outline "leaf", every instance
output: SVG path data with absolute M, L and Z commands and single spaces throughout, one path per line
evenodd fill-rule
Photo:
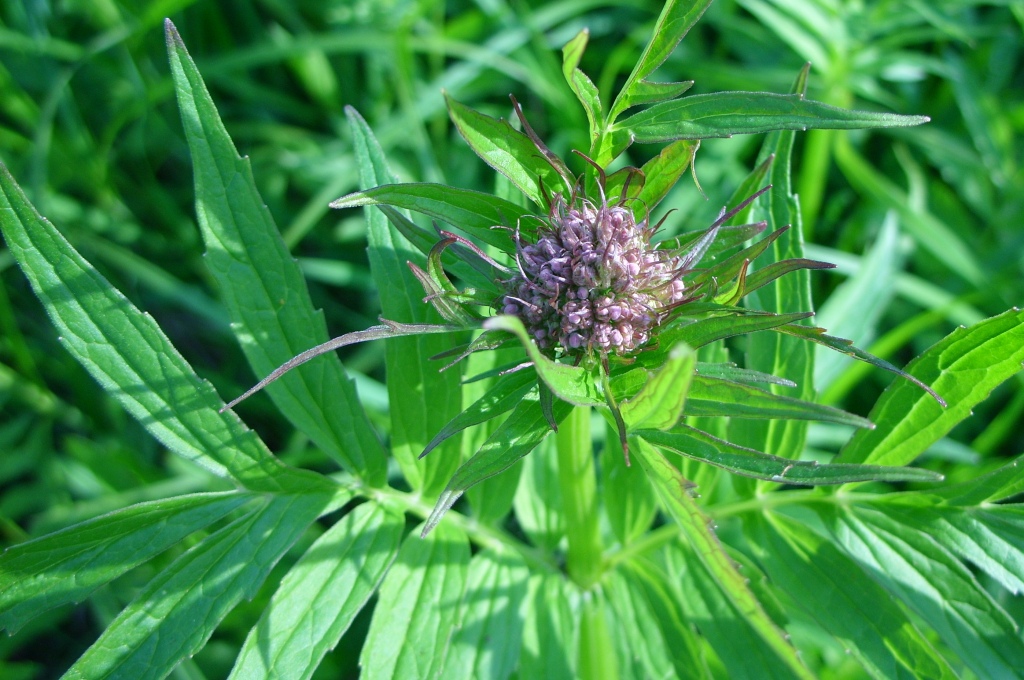
M 876 678 L 895 678 L 910 675 L 933 678 L 956 678 L 956 674 L 882 587 L 874 581 L 833 544 L 796 522 L 778 514 L 769 515 L 768 522 L 753 514 L 745 525 L 751 536 L 750 544 L 774 585 L 785 593 L 792 605 L 798 607 L 833 636 Z
M 153 579 L 131 604 L 121 612 L 64 677 L 90 679 L 116 675 L 122 677 L 164 677 L 182 660 L 200 650 L 221 620 L 244 598 L 252 598 L 272 568 L 308 526 L 331 503 L 331 496 L 323 494 L 272 496 L 262 507 L 238 519 L 193 547 Z
M 699 361 L 696 370 L 698 375 L 741 383 L 764 383 L 790 387 L 798 386 L 789 380 L 761 372 L 740 368 L 732 363 L 708 363 Z
M 537 454 L 523 459 L 523 470 L 513 503 L 518 523 L 534 545 L 548 553 L 554 552 L 567 532 L 557 468 L 557 453 L 554 449 L 554 438 L 549 438 L 539 443 Z
M 666 83 L 650 82 L 646 80 L 668 57 L 689 30 L 700 18 L 712 0 L 669 0 L 665 4 L 652 32 L 652 37 L 609 111 L 608 123 L 614 122 L 618 115 L 632 106 L 678 97 L 693 83 Z
M 593 371 L 582 366 L 573 366 L 557 362 L 544 355 L 529 336 L 525 327 L 519 318 L 511 315 L 500 315 L 486 319 L 482 326 L 488 330 L 500 330 L 510 332 L 518 338 L 532 361 L 538 375 L 559 398 L 576 405 L 605 405 L 605 399 L 600 393 Z
M 646 163 L 641 169 L 646 179 L 637 196 L 637 203 L 642 206 L 646 217 L 664 199 L 685 171 L 691 167 L 700 142 L 680 140 L 666 145 L 656 156 Z
M 1011 310 L 967 328 L 959 328 L 927 350 L 908 365 L 906 371 L 917 380 L 931 384 L 946 400 L 949 406 L 944 410 L 913 385 L 898 380 L 888 387 L 868 416 L 877 425 L 876 430 L 858 432 L 840 452 L 839 459 L 845 462 L 870 462 L 893 465 L 910 462 L 969 415 L 973 407 L 987 397 L 992 390 L 1018 372 L 1024 359 L 1024 311 Z
M 834 506 L 822 506 L 815 508 L 841 546 L 895 597 L 900 599 L 933 628 L 955 656 L 979 677 L 1014 677 L 1024 665 L 1024 642 L 1019 637 L 1016 624 L 978 583 L 970 571 L 926 534 L 898 522 L 879 512 L 863 507 L 840 510 Z
M 451 346 L 450 338 L 433 335 L 421 335 L 393 339 L 385 344 L 385 363 L 391 420 L 390 449 L 405 478 L 414 490 L 432 494 L 440 491 L 458 464 L 459 438 L 446 443 L 443 453 L 426 462 L 417 459 L 435 432 L 461 411 L 460 374 L 456 371 L 440 371 L 441 366 L 429 358 Z M 378 289 L 383 317 L 402 323 L 428 324 L 441 322 L 439 315 L 412 294 L 418 282 L 406 263 L 428 264 L 379 211 L 367 206 L 365 210 L 368 233 L 368 253 L 371 273 Z M 354 109 L 347 107 L 346 112 L 350 124 L 362 189 L 394 181 L 381 149 L 368 125 Z
M 253 499 L 249 493 L 225 492 L 191 495 L 143 503 L 110 513 L 45 536 L 9 547 L 0 558 L 0 625 L 12 634 L 33 618 L 55 607 L 80 602 L 94 590 L 155 556 Z
M 578 633 L 576 611 L 579 607 L 579 597 L 570 584 L 561 574 L 542 574 L 533 576 L 531 592 L 526 601 L 518 670 L 520 678 L 542 678 L 554 680 L 575 680 L 577 663 L 574 652 L 578 647 Z
M 540 185 L 553 192 L 570 191 L 571 187 L 559 172 L 552 165 L 527 135 L 512 128 L 508 121 L 498 120 L 474 110 L 445 95 L 450 117 L 462 136 L 477 155 L 486 163 L 506 177 L 522 191 L 524 195 L 541 208 L 547 206 L 541 191 Z
M 590 139 L 595 139 L 599 134 L 599 124 L 603 122 L 604 114 L 597 88 L 594 84 L 578 67 L 587 44 L 589 37 L 589 29 L 585 28 L 563 47 L 563 57 L 562 70 L 564 77 L 585 110 L 588 119 Z
M 275 676 L 295 678 L 310 678 L 326 653 L 333 648 L 374 593 L 397 554 L 404 531 L 404 520 L 400 514 L 375 503 L 367 502 L 350 512 L 316 540 L 286 575 L 255 626 L 248 635 L 232 671 L 230 678 L 263 678 Z
M 532 451 L 550 432 L 548 421 L 545 417 L 539 400 L 528 398 L 523 400 L 473 457 L 459 468 L 440 496 L 425 525 L 424 534 L 429 533 L 440 521 L 443 516 L 466 490 L 477 483 L 505 470 Z M 561 422 L 572 411 L 572 405 L 557 399 L 552 407 L 555 422 Z
M 592 589 L 583 593 L 580 610 L 579 635 L 578 671 L 580 680 L 617 680 L 620 676 L 612 637 L 608 627 L 608 618 L 606 614 L 606 599 L 600 589 Z
M 784 634 L 767 615 L 761 605 L 748 588 L 745 578 L 739 573 L 711 528 L 711 524 L 687 492 L 686 482 L 675 467 L 656 450 L 642 439 L 635 439 L 637 457 L 669 514 L 680 527 L 687 541 L 697 554 L 702 565 L 706 568 L 727 598 L 754 630 L 759 638 L 783 663 L 790 673 L 798 677 L 807 678 L 813 677 L 800 660 Z
M 699 375 L 694 377 L 685 409 L 687 416 L 702 416 L 760 418 L 786 418 L 830 422 L 871 429 L 875 426 L 868 420 L 835 408 L 772 393 L 752 386 L 705 376 Z
M 856 481 L 918 481 L 933 482 L 942 480 L 943 476 L 933 471 L 917 468 L 840 464 L 820 464 L 816 461 L 795 460 L 775 456 L 728 442 L 684 425 L 667 432 L 656 430 L 639 430 L 631 433 L 651 443 L 679 454 L 717 466 L 736 474 L 769 481 L 800 485 L 841 484 Z
M 289 468 L 272 456 L 260 439 L 234 416 L 217 414 L 221 401 L 210 384 L 199 378 L 150 316 L 139 311 L 86 261 L 53 226 L 36 212 L 5 167 L 0 166 L 0 226 L 12 255 L 18 261 L 72 356 L 154 437 L 175 454 L 202 467 L 218 476 L 235 480 L 254 491 L 275 491 L 333 487 L 333 483 L 314 473 Z
M 510 551 L 500 553 L 488 548 L 474 555 L 469 564 L 466 587 L 458 624 L 452 636 L 439 678 L 508 678 L 514 669 L 518 658 L 523 624 L 522 605 L 527 593 L 528 567 L 517 553 Z
M 672 346 L 680 342 L 684 342 L 692 347 L 697 348 L 725 338 L 753 333 L 757 331 L 772 329 L 811 316 L 811 312 L 799 312 L 787 314 L 775 314 L 752 312 L 741 315 L 731 314 L 725 316 L 716 316 L 671 326 L 660 335 L 661 343 Z
M 682 416 L 688 392 L 696 364 L 696 354 L 686 343 L 677 343 L 669 352 L 668 359 L 658 371 L 652 375 L 642 389 L 631 399 L 620 404 L 620 409 L 623 420 L 630 429 L 648 428 L 665 430 L 674 426 Z
M 198 222 L 207 248 L 205 262 L 217 283 L 240 345 L 256 375 L 265 375 L 294 355 L 324 342 L 328 336 L 322 312 L 314 311 L 307 287 L 294 258 L 287 250 L 254 183 L 248 159 L 240 158 L 221 120 L 198 71 L 172 22 L 165 21 L 167 47 L 183 125 L 193 159 Z M 283 414 L 332 458 L 348 470 L 365 478 L 372 486 L 385 483 L 387 457 L 360 404 L 354 386 L 337 357 L 327 357 L 288 376 L 270 395 Z
M 946 485 L 940 489 L 931 491 L 931 495 L 943 498 L 949 505 L 966 506 L 979 505 L 986 501 L 997 501 L 1012 497 L 1024 491 L 1024 456 L 1019 456 L 1013 460 L 989 472 L 960 483 Z
M 370 628 L 360 656 L 361 676 L 369 680 L 399 678 L 437 677 L 441 669 L 449 639 L 458 620 L 460 603 L 465 589 L 470 555 L 469 541 L 463 531 L 450 523 L 439 527 L 428 538 L 420 538 L 420 530 L 416 529 L 405 540 L 396 560 L 382 583 Z
M 601 493 L 605 514 L 615 536 L 623 546 L 627 545 L 641 538 L 649 528 L 657 512 L 656 498 L 645 474 L 638 466 L 626 466 L 617 430 L 611 423 L 606 423 L 605 444 L 600 453 Z
M 659 143 L 682 139 L 703 139 L 784 130 L 881 128 L 915 126 L 929 121 L 929 117 L 847 110 L 806 99 L 800 94 L 783 95 L 765 92 L 719 92 L 710 94 L 696 95 L 657 104 L 615 124 L 614 129 L 629 130 L 635 137 L 635 141 L 641 143 Z
M 522 401 L 526 394 L 536 387 L 536 375 L 533 371 L 523 370 L 501 378 L 495 382 L 494 386 L 484 395 L 453 418 L 438 432 L 419 456 L 424 457 L 434 449 L 438 444 L 454 434 L 469 427 L 480 424 L 509 411 Z

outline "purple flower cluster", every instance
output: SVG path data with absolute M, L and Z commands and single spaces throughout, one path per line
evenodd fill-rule
M 502 300 L 503 313 L 520 317 L 540 348 L 559 348 L 568 353 L 592 352 L 630 354 L 650 340 L 652 330 L 671 307 L 684 300 L 683 263 L 677 255 L 652 247 L 650 240 L 654 230 L 645 219 L 637 223 L 631 211 L 619 205 L 595 204 L 581 200 L 570 207 L 560 195 L 555 195 L 548 223 L 539 229 L 537 243 L 517 245 L 518 273 L 506 282 L 508 292 Z

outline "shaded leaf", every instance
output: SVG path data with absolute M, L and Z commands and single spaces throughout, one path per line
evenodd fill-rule
M 518 671 L 521 678 L 542 678 L 556 680 L 575 680 L 577 662 L 574 652 L 578 647 L 577 611 L 579 607 L 578 597 L 569 583 L 561 574 L 539 574 L 532 579 L 531 592 L 526 602 Z

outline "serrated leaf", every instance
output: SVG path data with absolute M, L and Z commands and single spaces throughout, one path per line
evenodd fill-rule
M 438 677 L 449 678 L 475 678 L 484 677 L 502 680 L 509 677 L 516 665 L 523 625 L 523 613 L 521 609 L 527 593 L 529 569 L 517 553 L 510 551 L 498 553 L 492 549 L 486 549 L 474 555 L 469 565 L 465 592 L 460 611 L 459 621 L 448 647 L 444 665 Z
M 519 339 L 532 362 L 539 378 L 544 381 L 556 396 L 575 405 L 586 406 L 605 405 L 605 400 L 599 390 L 593 370 L 582 366 L 573 366 L 557 362 L 544 355 L 530 337 L 524 325 L 518 317 L 507 315 L 500 315 L 484 320 L 483 327 L 489 330 L 500 330 L 512 333 Z
M 264 678 L 271 677 L 310 678 L 326 653 L 334 647 L 376 590 L 398 551 L 405 527 L 401 514 L 369 501 L 354 509 L 315 541 L 284 578 L 255 627 L 249 633 L 231 672 L 230 678 Z
M 516 408 L 473 457 L 459 468 L 440 496 L 424 527 L 424 533 L 428 533 L 438 524 L 445 513 L 467 489 L 479 482 L 503 471 L 528 454 L 550 433 L 550 426 L 539 401 L 527 397 Z M 561 422 L 572 410 L 572 404 L 557 399 L 552 406 L 554 422 Z
M 773 584 L 788 595 L 789 600 L 836 638 L 875 678 L 897 678 L 910 675 L 933 678 L 957 678 L 956 674 L 882 587 L 875 582 L 833 544 L 791 519 L 773 513 L 767 522 L 754 514 L 745 525 L 751 536 L 751 543 Z
M 632 433 L 650 443 L 682 455 L 720 467 L 733 473 L 768 481 L 799 485 L 841 484 L 856 481 L 918 481 L 933 482 L 942 480 L 943 476 L 932 471 L 918 468 L 836 464 L 820 464 L 816 461 L 795 460 L 776 456 L 727 442 L 685 425 L 681 425 L 668 432 L 656 430 L 638 430 Z
M 458 436 L 444 444 L 442 454 L 426 461 L 419 460 L 420 454 L 435 432 L 461 411 L 460 374 L 456 371 L 440 371 L 441 365 L 429 359 L 452 345 L 454 339 L 435 335 L 422 335 L 394 339 L 385 344 L 385 363 L 391 420 L 390 449 L 404 476 L 414 490 L 430 494 L 439 492 L 458 464 Z M 441 322 L 440 316 L 410 293 L 417 285 L 416 278 L 407 265 L 411 262 L 421 266 L 429 264 L 380 212 L 369 206 L 365 209 L 370 270 L 379 293 L 383 317 L 394 321 L 413 324 L 428 324 Z M 361 187 L 365 189 L 395 181 L 381 149 L 368 125 L 350 106 L 346 111 L 351 128 Z
M 881 396 L 868 416 L 878 427 L 873 432 L 858 432 L 841 451 L 839 459 L 845 462 L 871 462 L 900 465 L 911 461 L 970 414 L 973 407 L 987 397 L 994 388 L 1018 372 L 1024 359 L 1024 311 L 1011 310 L 967 328 L 959 328 L 915 359 L 905 368 L 908 374 L 929 384 L 947 400 L 948 408 L 942 409 L 927 395 L 905 381 L 895 381 Z
M 658 371 L 651 376 L 643 387 L 633 398 L 620 404 L 621 416 L 629 429 L 669 429 L 679 421 L 683 414 L 689 389 L 696 364 L 696 354 L 686 343 L 677 343 L 669 352 L 667 360 Z
M 928 122 L 928 117 L 848 110 L 806 99 L 798 94 L 783 95 L 765 92 L 719 92 L 710 94 L 696 95 L 654 105 L 615 124 L 614 129 L 631 131 L 638 143 L 659 143 L 682 139 L 701 139 L 727 137 L 738 134 L 753 134 L 777 130 L 848 129 L 913 126 Z
M 462 530 L 449 523 L 439 527 L 426 538 L 420 538 L 420 530 L 416 529 L 406 538 L 393 565 L 382 583 L 370 628 L 360 656 L 361 676 L 367 680 L 430 677 L 438 677 L 450 638 L 458 620 L 460 603 L 465 589 L 470 555 L 469 541 Z
M 330 206 L 338 209 L 368 206 L 385 205 L 414 211 L 445 222 L 481 241 L 511 256 L 515 251 L 515 244 L 510 234 L 518 226 L 525 237 L 533 236 L 537 224 L 530 218 L 534 213 L 516 204 L 489 194 L 439 184 L 423 183 L 404 183 L 379 186 L 374 188 L 349 194 L 333 201 Z
M 139 565 L 253 499 L 248 493 L 224 492 L 191 495 L 139 504 L 95 518 L 54 533 L 6 548 L 0 559 L 0 626 L 13 634 L 28 621 L 48 610 L 64 604 L 80 602 L 95 589 Z
M 478 156 L 494 169 L 506 177 L 539 207 L 546 208 L 546 203 L 541 192 L 540 184 L 549 192 L 567 192 L 572 190 L 565 179 L 546 159 L 527 135 L 514 129 L 507 121 L 495 119 L 465 106 L 446 95 L 446 101 L 451 119 L 462 136 Z
M 875 427 L 869 420 L 832 407 L 775 394 L 752 386 L 697 374 L 693 380 L 685 409 L 686 415 L 701 416 L 759 418 L 784 418 L 830 422 L 871 429 Z
M 579 609 L 578 597 L 562 574 L 537 574 L 532 581 L 530 594 L 526 602 L 518 669 L 520 678 L 542 678 L 554 680 L 574 680 L 579 677 L 576 671 L 577 663 L 574 652 L 577 648 L 579 634 L 574 611 Z
M 172 23 L 165 21 L 167 47 L 183 125 L 193 158 L 198 222 L 207 248 L 205 263 L 216 280 L 240 345 L 256 375 L 264 376 L 293 356 L 328 339 L 323 313 L 315 311 L 299 267 L 288 251 L 254 183 L 249 160 L 239 157 L 198 71 Z M 386 455 L 360 403 L 353 385 L 337 357 L 326 357 L 289 375 L 271 391 L 271 397 L 286 417 L 337 462 L 375 486 L 385 483 Z
M 700 510 L 686 490 L 687 486 L 679 471 L 652 446 L 640 438 L 634 438 L 636 457 L 649 477 L 670 516 L 674 519 L 703 565 L 721 588 L 731 605 L 735 606 L 763 642 L 794 676 L 808 679 L 813 677 L 800 660 L 784 634 L 773 622 L 749 589 L 744 578 L 738 571 L 711 528 L 711 522 Z
M 613 104 L 607 122 L 614 122 L 618 115 L 632 106 L 648 103 L 678 96 L 693 83 L 657 83 L 645 81 L 668 57 L 689 30 L 700 18 L 712 0 L 669 0 L 664 6 L 652 32 L 652 37 Z
M 272 491 L 329 488 L 334 484 L 319 475 L 286 467 L 268 451 L 263 442 L 234 416 L 216 412 L 222 402 L 210 384 L 198 377 L 151 317 L 136 308 L 86 261 L 30 204 L 5 167 L 0 164 L 0 227 L 9 248 L 39 297 L 69 352 L 145 429 L 172 452 L 218 476 L 233 479 L 255 491 Z
M 1014 677 L 1024 665 L 1024 643 L 1019 636 L 1016 624 L 977 582 L 969 570 L 925 533 L 902 524 L 879 512 L 863 507 L 841 510 L 834 506 L 821 506 L 816 509 L 843 548 L 895 597 L 899 598 L 934 629 L 956 657 L 980 677 Z
M 182 660 L 201 649 L 220 621 L 244 598 L 253 596 L 274 565 L 308 526 L 331 502 L 331 496 L 322 494 L 272 496 L 262 507 L 231 523 L 186 552 L 152 580 L 133 602 L 120 613 L 99 638 L 64 676 L 67 680 L 107 677 L 164 677 Z

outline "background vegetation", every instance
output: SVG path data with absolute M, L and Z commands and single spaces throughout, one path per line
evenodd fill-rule
M 543 139 L 560 155 L 587 146 L 585 116 L 562 78 L 559 48 L 586 25 L 592 36 L 582 66 L 605 94 L 622 82 L 649 36 L 660 2 L 432 2 L 44 2 L 6 3 L 0 11 L 0 157 L 42 213 L 137 306 L 151 313 L 190 363 L 224 395 L 236 395 L 255 380 L 229 330 L 204 265 L 194 213 L 191 164 L 172 91 L 161 22 L 170 15 L 190 48 L 236 145 L 251 158 L 261 194 L 307 275 L 315 304 L 325 310 L 333 336 L 372 325 L 379 307 L 368 273 L 363 213 L 327 211 L 327 202 L 356 188 L 356 167 L 343 107 L 351 104 L 369 121 L 400 178 L 492 190 L 493 174 L 470 152 L 447 120 L 441 91 L 493 115 L 509 116 L 508 92 L 515 93 Z M 696 79 L 694 93 L 736 89 L 787 91 L 802 63 L 812 61 L 809 97 L 847 107 L 930 115 L 932 124 L 905 130 L 851 132 L 816 131 L 797 137 L 793 181 L 802 201 L 809 256 L 840 264 L 836 272 L 812 275 L 819 324 L 900 366 L 960 324 L 971 324 L 1024 302 L 1024 143 L 1024 3 L 926 2 L 775 2 L 718 0 L 658 73 L 662 80 Z M 67 355 L 21 272 L 5 250 L 0 253 L 0 525 L 5 543 L 14 543 L 135 502 L 210 489 L 209 478 L 169 455 Z M 48 612 L 13 637 L 0 638 L 2 677 L 48 677 L 65 671 L 156 570 L 178 554 L 173 550 L 97 592 L 85 605 Z M 973 477 L 1024 451 L 1024 393 L 1019 379 L 1007 382 L 920 462 L 954 479 Z M 663 206 L 677 208 L 665 224 L 669 232 L 705 228 L 752 166 L 759 137 L 705 141 L 695 164 L 706 201 L 690 182 L 681 182 Z M 815 376 L 825 402 L 865 415 L 891 377 L 824 352 Z M 278 579 L 273 574 L 257 597 L 234 610 L 201 654 L 176 673 L 223 676 Z M 325 471 L 335 467 L 290 427 L 266 399 L 256 398 L 239 411 L 286 462 Z M 383 428 L 388 423 L 381 342 L 342 351 L 372 417 Z M 366 611 L 322 669 L 324 677 L 353 670 L 369 616 Z M 849 434 L 822 426 L 811 429 L 811 446 L 829 453 Z M 636 166 L 657 149 L 634 146 L 627 152 Z M 1018 622 L 1024 619 L 1019 597 L 1001 603 Z M 278 568 L 282 572 L 312 539 L 308 536 Z

